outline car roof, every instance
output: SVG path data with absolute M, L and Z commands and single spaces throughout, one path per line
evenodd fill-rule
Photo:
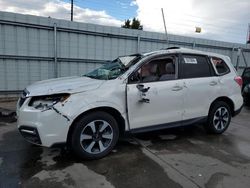
M 193 54 L 204 55 L 213 56 L 224 59 L 228 59 L 229 57 L 227 56 L 215 53 L 202 51 L 198 50 L 191 49 L 187 48 L 177 47 L 172 47 L 164 49 L 163 49 L 142 54 L 145 56 L 154 55 L 166 54 L 177 53 L 184 53 Z

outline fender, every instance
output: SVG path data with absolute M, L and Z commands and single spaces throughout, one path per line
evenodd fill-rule
M 125 130 L 129 130 L 129 129 L 125 107 L 117 104 L 113 102 L 107 101 L 95 101 L 97 102 L 90 103 L 85 105 L 76 111 L 74 111 L 74 114 L 71 114 L 71 118 L 73 121 L 79 116 L 85 112 L 86 112 L 93 109 L 98 108 L 107 107 L 112 108 L 119 112 L 125 121 Z
M 77 117 L 81 114 L 87 111 L 95 108 L 104 107 L 110 107 L 115 109 L 120 112 L 121 115 L 125 115 L 125 107 L 124 107 L 113 102 L 107 101 L 95 101 L 97 102 L 90 103 L 82 107 L 76 111 L 74 112 L 76 113 L 72 114 L 72 118 L 73 116 L 75 120 L 76 116 Z

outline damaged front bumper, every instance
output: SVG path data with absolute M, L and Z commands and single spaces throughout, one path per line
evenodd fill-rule
M 23 137 L 28 141 L 34 144 L 49 147 L 58 143 L 66 143 L 67 139 L 67 134 L 70 126 L 72 122 L 70 118 L 63 112 L 63 105 L 57 104 L 50 109 L 43 111 L 34 108 L 28 105 L 30 98 L 27 98 L 21 106 L 19 101 L 17 107 L 17 125 L 20 132 Z

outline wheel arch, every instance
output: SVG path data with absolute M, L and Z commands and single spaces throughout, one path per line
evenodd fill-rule
M 216 102 L 221 101 L 227 103 L 229 105 L 232 116 L 234 116 L 235 110 L 234 112 L 235 107 L 233 102 L 229 97 L 224 96 L 220 97 L 219 97 L 212 102 L 210 106 L 209 111 L 209 113 L 212 107 Z
M 113 116 L 115 119 L 117 121 L 119 130 L 120 136 L 124 134 L 125 132 L 125 127 L 126 125 L 124 117 L 121 114 L 118 110 L 112 107 L 104 106 L 100 107 L 96 107 L 83 112 L 76 117 L 73 121 L 69 128 L 67 136 L 67 144 L 71 142 L 68 142 L 71 140 L 72 132 L 73 131 L 75 126 L 76 126 L 76 122 L 82 117 L 87 115 L 91 113 L 100 111 L 105 112 Z

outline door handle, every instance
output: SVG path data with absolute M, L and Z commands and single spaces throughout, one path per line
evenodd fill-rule
M 141 98 L 143 99 L 139 100 L 139 102 L 144 103 L 150 103 L 150 99 L 145 98 Z
M 172 89 L 172 91 L 179 91 L 183 89 L 183 87 L 179 86 L 174 86 Z
M 216 81 L 211 81 L 209 84 L 210 86 L 214 86 L 218 84 Z

